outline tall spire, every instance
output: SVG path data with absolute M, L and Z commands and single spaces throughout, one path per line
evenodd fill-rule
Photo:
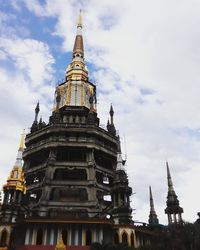
M 124 166 L 122 157 L 121 148 L 120 138 L 118 135 L 118 143 L 117 158 L 117 166 L 116 170 L 124 170 Z
M 61 108 L 65 106 L 72 107 L 86 108 L 96 114 L 96 87 L 93 83 L 89 81 L 88 74 L 88 70 L 84 60 L 84 49 L 82 31 L 83 24 L 82 23 L 82 12 L 80 11 L 77 24 L 77 30 L 73 50 L 71 63 L 67 66 L 66 73 L 66 78 L 64 82 L 60 83 L 57 87 L 56 94 L 57 92 L 56 100 L 56 104 L 53 111 L 60 111 Z M 94 123 L 90 118 L 88 121 Z
M 182 223 L 182 218 L 183 208 L 179 206 L 179 201 L 176 194 L 174 190 L 171 176 L 169 168 L 168 162 L 166 162 L 167 172 L 168 191 L 167 200 L 166 202 L 167 206 L 165 212 L 168 216 L 168 223 L 171 224 L 178 224 Z
M 78 19 L 77 29 L 78 28 L 80 28 L 78 27 L 82 28 L 82 10 L 80 8 L 80 13 Z
M 111 103 L 110 109 L 110 113 L 109 111 L 111 120 L 111 125 L 115 124 L 113 122 L 113 120 L 114 112 L 112 104 Z
M 38 100 L 35 110 L 35 117 L 33 123 L 31 127 L 31 132 L 33 132 L 37 130 L 38 128 L 38 116 L 40 109 L 39 105 L 39 101 Z
M 166 162 L 167 172 L 167 174 L 168 188 L 169 191 L 174 191 L 173 184 L 170 172 L 168 162 Z
M 114 112 L 112 104 L 111 103 L 110 109 L 110 113 L 109 111 L 110 117 L 110 125 L 107 126 L 108 131 L 112 134 L 115 135 L 116 135 L 116 130 L 114 124 L 113 115 L 114 117 Z
M 153 197 L 151 187 L 150 185 L 149 187 L 150 203 L 150 210 L 149 219 L 149 223 L 150 225 L 154 225 L 159 224 L 159 223 L 156 212 L 155 211 Z
M 23 130 L 20 141 L 20 143 L 17 155 L 16 161 L 14 166 L 15 168 L 22 167 L 22 155 L 25 147 L 24 138 L 24 130 Z
M 39 101 L 38 100 L 35 110 L 35 117 L 34 122 L 37 122 L 38 120 L 38 116 L 40 109 L 39 105 Z
M 23 152 L 23 151 L 25 147 L 24 133 L 24 131 L 23 129 L 20 141 L 19 150 Z
M 80 9 L 80 13 L 78 19 L 77 28 L 77 32 L 74 45 L 73 52 L 73 58 L 78 56 L 79 57 L 84 58 L 84 48 L 83 44 L 82 29 L 82 13 Z

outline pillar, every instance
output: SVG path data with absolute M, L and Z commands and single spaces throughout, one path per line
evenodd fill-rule
M 47 230 L 46 226 L 43 230 L 43 245 L 46 245 L 47 243 Z
M 54 245 L 54 229 L 53 226 L 50 230 L 50 245 Z
M 79 242 L 78 235 L 79 237 L 78 232 L 78 228 L 75 228 L 75 246 L 78 246 Z
M 25 238 L 25 245 L 29 245 L 30 239 L 30 228 L 27 228 Z
M 82 228 L 82 246 L 85 246 L 86 244 L 86 232 L 85 228 Z

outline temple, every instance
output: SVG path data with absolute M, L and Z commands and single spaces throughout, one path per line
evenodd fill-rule
M 35 110 L 35 117 L 29 133 L 26 135 L 24 148 L 24 134 L 22 136 L 16 162 L 6 183 L 3 188 L 4 197 L 0 212 L 0 244 L 7 249 L 64 249 L 68 248 L 87 249 L 93 242 L 118 244 L 123 243 L 136 247 L 149 243 L 151 232 L 135 226 L 132 217 L 132 209 L 130 205 L 130 198 L 132 194 L 132 189 L 129 185 L 128 177 L 126 171 L 125 162 L 122 158 L 119 134 L 117 135 L 114 123 L 114 108 L 110 106 L 110 118 L 106 129 L 100 128 L 96 102 L 96 86 L 89 80 L 88 71 L 84 58 L 84 49 L 82 31 L 82 18 L 81 13 L 78 19 L 77 32 L 72 55 L 72 59 L 65 72 L 65 80 L 56 87 L 53 111 L 47 123 L 38 118 L 40 106 L 38 101 Z

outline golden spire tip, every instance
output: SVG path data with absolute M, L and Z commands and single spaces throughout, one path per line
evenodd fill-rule
M 21 135 L 21 136 L 19 149 L 22 150 L 25 148 L 24 134 L 24 128 Z
M 78 23 L 77 27 L 81 27 L 82 29 L 82 10 L 80 8 L 80 11 L 78 19 Z

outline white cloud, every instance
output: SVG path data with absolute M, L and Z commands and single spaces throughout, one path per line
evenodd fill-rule
M 25 74 L 31 82 L 32 86 L 37 87 L 47 81 L 51 80 L 52 74 L 51 76 L 53 70 L 52 67 L 54 60 L 50 53 L 47 45 L 42 42 L 31 39 L 23 39 L 17 38 L 13 39 L 7 38 L 0 38 L 0 47 L 5 54 L 6 52 L 8 58 L 15 64 L 17 70 L 19 70 Z
M 37 102 L 39 99 L 41 102 L 41 112 L 44 118 L 47 118 L 50 112 L 49 108 L 50 98 L 52 102 L 52 98 L 54 90 L 50 82 L 53 78 L 54 71 L 52 66 L 54 62 L 54 59 L 47 44 L 33 39 L 25 39 L 17 34 L 19 30 L 12 29 L 6 22 L 10 20 L 9 14 L 6 19 L 5 17 L 1 24 L 0 53 L 0 77 L 1 81 L 0 86 L 0 90 L 1 96 L 0 100 L 1 112 L 1 125 L 0 134 L 1 138 L 0 147 L 0 151 L 2 156 L 0 160 L 1 169 L 0 184 L 4 184 L 8 175 L 14 164 L 20 137 L 23 127 L 28 132 L 34 118 L 34 109 Z M 9 30 L 8 34 L 2 31 Z
M 126 134 L 128 159 L 127 171 L 130 177 L 130 182 L 136 193 L 133 197 L 133 204 L 136 209 L 135 219 L 146 221 L 148 217 L 148 186 L 152 183 L 156 209 L 162 223 L 167 221 L 164 213 L 167 191 L 165 161 L 169 160 L 175 188 L 180 201 L 180 205 L 184 207 L 185 213 L 183 217 L 187 220 L 194 221 L 200 205 L 196 198 L 191 195 L 193 189 L 198 189 L 197 167 L 200 161 L 199 153 L 200 145 L 198 133 L 194 137 L 189 133 L 178 133 L 184 128 L 188 128 L 192 131 L 196 131 L 200 124 L 200 118 L 199 114 L 200 104 L 198 91 L 200 75 L 199 71 L 200 57 L 200 36 L 197 28 L 200 23 L 200 3 L 195 0 L 189 1 L 131 0 L 123 1 L 115 0 L 89 1 L 79 2 L 59 0 L 55 1 L 48 0 L 42 5 L 37 0 L 23 1 L 29 10 L 33 12 L 39 17 L 56 17 L 56 24 L 53 34 L 63 38 L 63 51 L 71 51 L 74 42 L 75 26 L 79 8 L 83 8 L 85 55 L 86 59 L 96 67 L 92 77 L 98 83 L 99 97 L 99 104 L 98 109 L 99 115 L 103 122 L 107 122 L 110 102 L 114 103 L 116 127 L 122 134 Z M 13 50 L 11 44 L 4 52 L 10 51 L 15 58 L 15 62 L 22 71 L 28 70 L 29 77 L 34 85 L 50 80 L 45 74 L 44 65 L 45 52 L 49 55 L 48 47 L 41 43 L 29 41 L 28 47 L 35 46 L 31 57 L 26 52 L 26 45 Z M 34 64 L 29 60 L 33 57 L 36 62 L 41 59 L 42 67 L 34 68 Z M 48 64 L 51 72 L 52 58 L 49 56 Z M 47 92 L 41 87 L 41 93 Z

